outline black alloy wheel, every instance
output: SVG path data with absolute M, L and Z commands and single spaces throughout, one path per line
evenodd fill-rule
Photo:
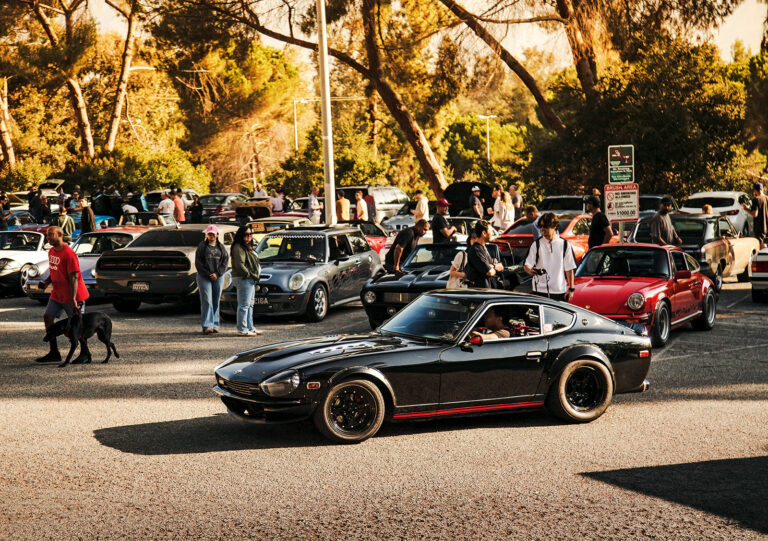
M 701 316 L 692 322 L 692 326 L 695 330 L 706 331 L 710 330 L 714 327 L 716 320 L 716 299 L 714 294 L 711 290 L 708 291 L 702 306 L 702 312 Z
M 112 302 L 114 308 L 119 312 L 124 313 L 132 313 L 137 312 L 141 304 L 141 300 L 131 299 L 117 299 Z
M 358 443 L 374 435 L 382 425 L 385 413 L 385 405 L 383 397 L 377 386 L 368 380 L 347 380 L 333 386 L 315 411 L 314 418 L 315 425 L 322 434 L 331 440 L 342 443 Z
M 550 388 L 546 403 L 548 409 L 553 415 L 570 422 L 589 422 L 601 416 L 610 404 L 612 399 L 614 386 L 612 377 L 607 367 L 601 362 L 591 359 L 581 359 L 568 364 L 555 382 Z
M 306 313 L 308 320 L 315 322 L 321 321 L 327 315 L 328 307 L 328 295 L 323 285 L 317 284 L 311 290 L 308 300 Z
M 671 331 L 671 316 L 669 307 L 666 302 L 660 302 L 657 308 L 653 325 L 651 329 L 651 336 L 652 346 L 656 348 L 664 347 L 668 342 Z

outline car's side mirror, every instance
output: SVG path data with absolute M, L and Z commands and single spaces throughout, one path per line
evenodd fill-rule
M 336 262 L 337 264 L 341 262 L 347 261 L 351 258 L 347 255 L 345 254 L 341 254 L 336 257 Z
M 675 275 L 675 279 L 679 280 L 686 279 L 690 279 L 692 275 L 691 271 L 689 270 L 678 270 Z

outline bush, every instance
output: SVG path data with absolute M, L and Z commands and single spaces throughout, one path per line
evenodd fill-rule
M 38 184 L 50 177 L 51 170 L 49 166 L 36 157 L 31 157 L 20 161 L 12 171 L 7 168 L 0 171 L 0 189 L 8 192 L 26 190 L 32 182 Z

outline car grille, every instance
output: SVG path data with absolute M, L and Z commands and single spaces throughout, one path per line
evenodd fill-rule
M 416 298 L 420 294 L 414 293 L 390 292 L 384 292 L 382 296 L 383 302 L 388 303 L 400 303 L 405 304 Z
M 254 396 L 261 393 L 259 384 L 237 381 L 228 380 L 220 377 L 218 381 L 220 387 L 225 390 L 229 391 L 233 393 L 245 396 Z

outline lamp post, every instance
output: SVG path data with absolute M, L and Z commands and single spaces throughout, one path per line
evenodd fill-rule
M 489 119 L 498 117 L 495 115 L 478 115 L 478 118 L 486 120 L 486 142 L 487 156 L 487 160 L 490 164 L 491 159 L 490 154 L 490 149 L 489 126 Z

